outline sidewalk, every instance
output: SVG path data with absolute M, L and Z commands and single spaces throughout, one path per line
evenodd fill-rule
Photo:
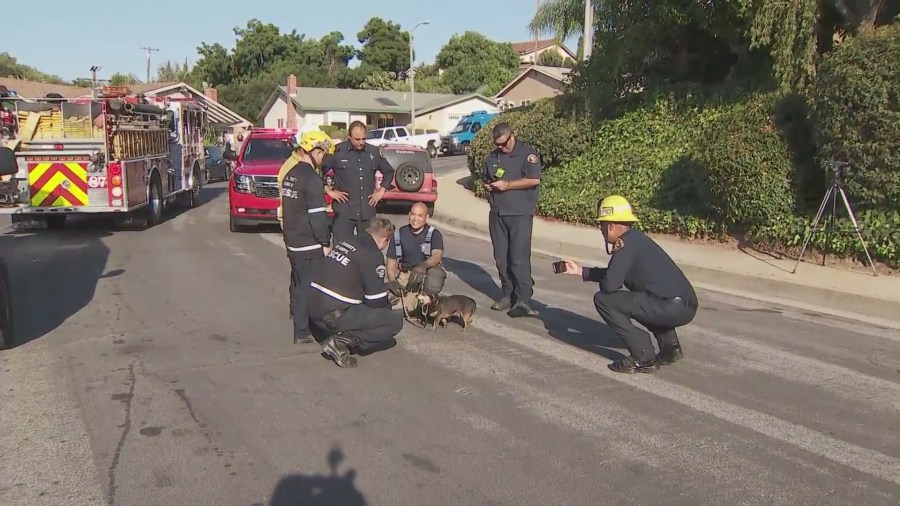
M 796 259 L 780 260 L 752 251 L 745 252 L 712 245 L 699 245 L 670 240 L 656 239 L 697 287 L 747 297 L 798 306 L 827 310 L 830 314 L 851 316 L 862 315 L 880 320 L 894 328 L 900 328 L 900 277 L 884 275 L 873 276 L 871 271 L 854 272 L 841 268 L 801 262 L 796 273 L 791 274 Z M 565 257 L 586 261 L 594 265 L 605 266 L 608 259 L 599 229 L 535 219 L 533 233 L 533 251 L 550 256 Z M 487 236 L 488 205 L 457 182 L 469 175 L 468 170 L 462 169 L 438 178 L 439 197 L 433 221 L 442 227 Z

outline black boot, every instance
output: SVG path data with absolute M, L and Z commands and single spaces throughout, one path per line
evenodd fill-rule
M 357 359 L 350 356 L 350 352 L 345 339 L 338 335 L 335 335 L 328 338 L 323 344 L 323 354 L 332 359 L 339 367 L 346 368 L 352 368 L 357 366 Z
M 502 298 L 494 302 L 490 309 L 497 311 L 506 310 L 511 307 L 511 301 L 508 299 Z
M 642 373 L 651 373 L 659 369 L 659 366 L 653 358 L 647 361 L 639 362 L 634 357 L 630 356 L 613 362 L 609 367 L 612 371 L 616 372 L 629 374 Z
M 656 362 L 661 365 L 665 365 L 673 363 L 683 358 L 684 354 L 679 342 L 676 340 L 673 344 L 661 347 L 660 351 L 656 356 Z

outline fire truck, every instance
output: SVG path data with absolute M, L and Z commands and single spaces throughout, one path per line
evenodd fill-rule
M 162 221 L 164 208 L 176 201 L 188 207 L 197 207 L 203 182 L 204 160 L 203 139 L 209 124 L 207 110 L 193 99 L 145 97 L 131 94 L 126 87 L 105 87 L 98 98 L 85 97 L 69 100 L 48 98 L 28 100 L 15 99 L 17 131 L 7 144 L 15 153 L 18 171 L 0 185 L 0 214 L 11 214 L 13 223 L 18 228 L 35 226 L 57 228 L 72 214 L 114 214 L 126 222 L 139 221 L 144 227 L 152 227 Z

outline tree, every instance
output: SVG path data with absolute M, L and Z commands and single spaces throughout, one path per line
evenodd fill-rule
M 357 36 L 359 43 L 363 46 L 358 52 L 358 57 L 361 63 L 359 67 L 367 72 L 378 70 L 392 72 L 397 75 L 408 69 L 410 61 L 409 54 L 409 32 L 401 31 L 401 25 L 376 17 L 369 20 Z
M 231 56 L 229 55 L 228 50 L 218 43 L 210 45 L 203 43 L 196 49 L 200 57 L 192 72 L 196 78 L 205 81 L 214 86 L 230 84 L 234 78 L 238 75 Z
M 477 91 L 488 96 L 494 95 L 514 77 L 519 64 L 519 57 L 512 48 L 511 44 L 492 41 L 477 32 L 468 31 L 461 35 L 454 35 L 438 54 L 436 64 L 444 70 L 441 79 L 453 93 L 460 94 L 469 93 Z
M 116 73 L 111 76 L 109 80 L 109 84 L 114 86 L 129 85 L 137 84 L 141 82 L 133 73 L 125 74 L 120 73 Z
M 67 84 L 64 80 L 57 76 L 44 73 L 32 67 L 18 63 L 17 59 L 8 53 L 4 52 L 0 54 L 0 76 L 16 78 L 25 80 L 38 81 L 55 84 Z
M 187 61 L 182 64 L 176 63 L 172 64 L 171 60 L 158 66 L 155 82 L 178 82 L 185 81 L 188 77 L 191 71 Z
M 573 35 L 583 33 L 584 27 L 584 0 L 543 0 L 528 26 L 529 32 L 536 37 L 550 34 L 558 44 Z M 596 8 L 596 2 L 592 2 Z

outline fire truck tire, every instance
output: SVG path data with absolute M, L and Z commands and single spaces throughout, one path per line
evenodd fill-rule
M 188 195 L 188 203 L 190 208 L 194 208 L 200 206 L 200 197 L 202 186 L 201 174 L 198 168 L 195 166 L 193 170 L 191 190 Z
M 151 181 L 148 190 L 148 204 L 145 210 L 146 228 L 150 228 L 158 224 L 162 221 L 164 202 L 161 187 L 160 179 L 158 175 L 154 173 L 151 177 Z
M 51 215 L 47 217 L 47 225 L 48 229 L 55 230 L 63 229 L 67 220 L 67 215 L 63 214 L 59 214 L 55 215 Z
M 14 344 L 13 309 L 8 271 L 4 262 L 0 261 L 0 349 L 6 349 L 11 348 Z

